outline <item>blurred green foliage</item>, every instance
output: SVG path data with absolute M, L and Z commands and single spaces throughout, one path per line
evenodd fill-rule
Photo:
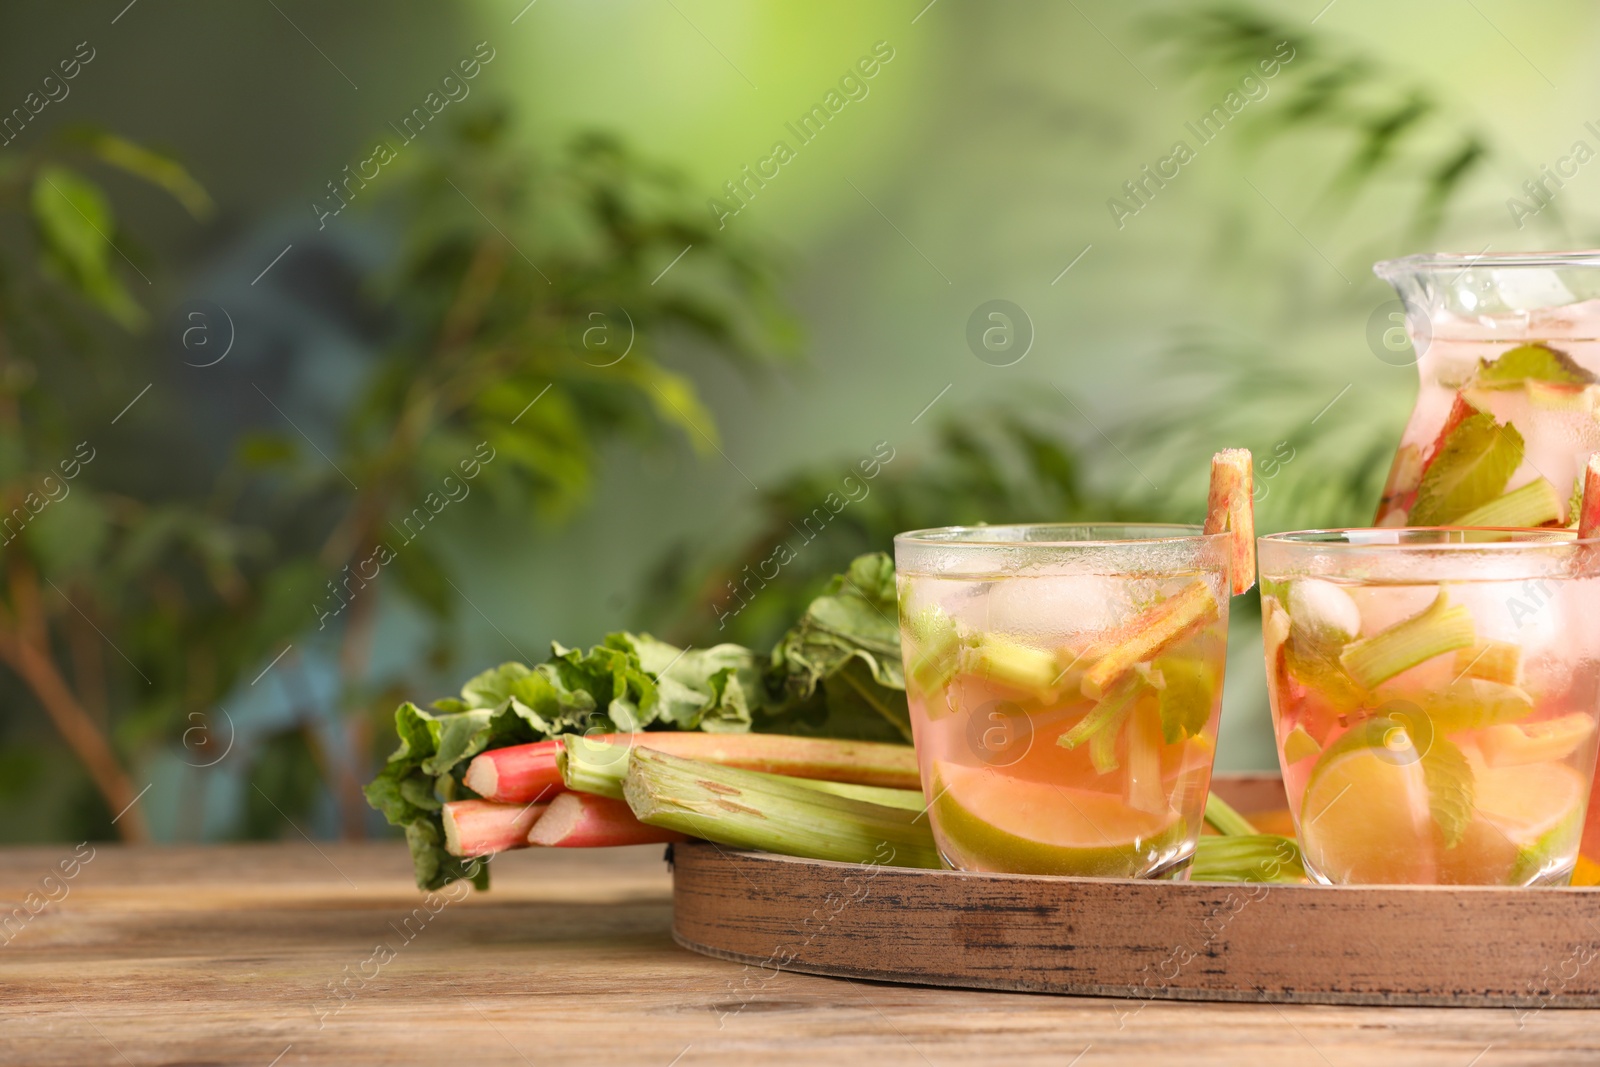
M 7 591 L 0 609 L 0 663 L 10 669 L 0 733 L 6 756 L 38 767 L 56 743 L 36 711 L 42 707 L 87 774 L 55 802 L 34 792 L 28 806 L 50 836 L 104 831 L 119 811 L 116 829 L 135 840 L 148 833 L 128 767 L 181 743 L 191 766 L 209 766 L 214 740 L 206 728 L 221 700 L 315 622 L 338 631 L 343 746 L 318 733 L 309 708 L 238 757 L 249 763 L 240 834 L 271 837 L 304 818 L 327 786 L 339 801 L 343 831 L 359 836 L 365 812 L 358 788 L 391 744 L 380 724 L 395 694 L 375 691 L 367 672 L 377 596 L 356 596 L 391 561 L 395 580 L 425 612 L 434 661 L 449 659 L 454 580 L 435 539 L 414 538 L 463 479 L 478 481 L 500 505 L 548 521 L 568 515 L 590 494 L 600 451 L 617 439 L 643 447 L 674 434 L 704 453 L 717 448 L 718 427 L 689 379 L 660 360 L 662 344 L 685 344 L 744 368 L 765 367 L 793 353 L 793 326 L 775 301 L 768 261 L 718 234 L 676 178 L 602 135 L 581 136 L 555 159 L 528 158 L 509 147 L 503 114 L 481 110 L 432 147 L 413 148 L 414 165 L 371 209 L 406 235 L 403 256 L 370 286 L 390 325 L 359 398 L 342 421 L 335 450 L 308 449 L 292 430 L 244 433 L 212 485 L 169 500 L 142 493 L 127 463 L 103 460 L 110 412 L 54 402 L 97 365 L 105 331 L 80 315 L 87 304 L 124 330 L 144 330 L 150 316 L 129 290 L 156 268 L 129 258 L 134 245 L 88 166 L 124 168 L 148 180 L 202 216 L 211 209 L 204 192 L 174 161 L 109 134 L 76 131 L 4 166 L 0 199 L 0 497 L 13 521 L 1 552 Z M 136 415 L 117 430 L 118 450 L 154 467 L 207 446 L 170 422 L 153 430 Z M 110 371 L 120 406 L 145 396 L 126 373 Z M 662 285 L 663 270 L 691 246 L 695 263 Z

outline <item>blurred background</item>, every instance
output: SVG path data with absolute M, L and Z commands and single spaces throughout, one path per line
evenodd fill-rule
M 634 628 L 680 643 L 771 644 L 828 576 L 901 529 L 959 522 L 1111 518 L 1199 521 L 1210 452 L 1231 445 L 1254 449 L 1260 530 L 1368 522 L 1417 384 L 1392 293 L 1369 273 L 1373 260 L 1414 252 L 1593 246 L 1600 114 L 1592 105 L 1600 11 L 1573 1 L 1523 8 L 1504 0 L 987 4 L 957 0 L 752 5 L 722 1 L 422 3 L 98 1 L 76 5 L 12 2 L 0 9 L 0 801 L 6 841 L 123 837 L 173 840 L 386 834 L 357 792 L 392 747 L 395 703 L 447 695 L 479 669 Z M 1219 769 L 1272 767 L 1254 594 L 1236 600 Z M 812 539 L 793 533 L 865 459 L 881 469 Z M 788 539 L 796 558 L 747 605 L 728 586 Z

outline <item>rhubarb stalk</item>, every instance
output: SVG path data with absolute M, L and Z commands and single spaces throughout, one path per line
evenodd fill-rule
M 548 847 L 601 847 L 661 843 L 685 840 L 686 836 L 673 830 L 647 825 L 639 821 L 623 800 L 567 791 L 559 795 L 533 825 L 527 836 L 527 844 Z
M 1291 838 L 1270 834 L 1252 834 L 1237 836 L 1202 836 L 1197 841 L 1193 860 L 1189 869 L 1189 881 L 1194 882 L 1246 882 L 1294 884 L 1306 881 L 1303 858 L 1296 843 Z
M 561 772 L 557 766 L 557 757 L 562 747 L 560 738 L 535 743 L 512 746 L 486 751 L 473 758 L 464 776 L 464 784 L 483 799 L 497 802 L 518 803 L 548 799 L 563 788 Z M 602 735 L 609 739 L 619 735 Z
M 1249 449 L 1227 449 L 1215 454 L 1212 461 L 1207 513 L 1203 531 L 1207 534 L 1231 533 L 1230 552 L 1232 591 L 1237 596 L 1249 591 L 1256 581 L 1256 550 L 1253 509 L 1253 459 Z
M 762 734 L 717 734 L 666 731 L 590 738 L 566 737 L 557 760 L 566 788 L 621 799 L 621 780 L 627 769 L 628 749 L 641 747 L 741 769 L 795 777 L 895 789 L 920 789 L 920 779 L 913 747 L 907 745 Z
M 481 800 L 464 800 L 444 803 L 442 817 L 448 853 L 460 857 L 475 857 L 526 846 L 528 834 L 549 805 L 541 803 L 519 804 L 504 804 Z
M 1462 515 L 1454 521 L 1454 525 L 1473 527 L 1537 527 L 1560 520 L 1563 503 L 1553 485 L 1543 477 L 1536 477 L 1532 482 L 1506 493 Z
M 925 818 L 918 812 L 820 792 L 778 777 L 687 759 L 644 748 L 633 749 L 624 786 L 628 805 L 641 821 L 736 848 L 757 849 L 815 859 L 938 869 L 942 865 Z
M 1120 629 L 1123 639 L 1104 653 L 1084 674 L 1081 685 L 1082 694 L 1093 699 L 1103 698 L 1115 681 L 1137 664 L 1150 659 L 1193 628 L 1218 618 L 1218 604 L 1204 580 L 1195 580 L 1172 596 L 1149 609 Z
M 1427 609 L 1376 634 L 1347 644 L 1339 656 L 1340 663 L 1357 683 L 1369 690 L 1390 678 L 1439 655 L 1469 647 L 1476 641 L 1472 615 L 1465 606 L 1449 604 L 1447 592 L 1441 587 L 1435 600 Z
M 567 738 L 565 751 L 558 759 L 568 788 L 581 793 L 621 800 L 630 747 L 639 747 L 661 750 L 654 742 L 655 734 L 639 735 L 645 739 L 633 745 L 614 742 L 602 742 L 595 738 Z M 750 771 L 820 792 L 919 811 L 924 807 L 921 789 L 904 789 L 774 774 L 763 771 Z M 706 762 L 721 762 L 707 758 Z
M 1583 493 L 1579 510 L 1578 537 L 1585 540 L 1600 536 L 1600 452 L 1591 454 L 1585 469 Z
M 961 671 L 1047 703 L 1055 699 L 1055 688 L 1065 673 L 1054 654 L 991 634 L 986 634 L 977 638 L 972 646 L 961 650 Z

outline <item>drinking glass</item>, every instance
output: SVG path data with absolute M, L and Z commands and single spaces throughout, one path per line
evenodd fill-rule
M 1182 875 L 1191 860 L 1209 786 L 1223 685 L 1230 583 L 1229 536 L 1176 525 L 1016 525 L 942 528 L 904 533 L 894 539 L 903 651 L 912 726 L 931 828 L 945 862 L 961 870 L 1130 878 Z
M 1292 532 L 1260 537 L 1258 558 L 1269 696 L 1286 792 L 1309 875 L 1325 884 L 1566 884 L 1573 868 L 1594 772 L 1600 689 L 1600 541 L 1579 541 L 1573 531 L 1550 529 L 1379 528 Z

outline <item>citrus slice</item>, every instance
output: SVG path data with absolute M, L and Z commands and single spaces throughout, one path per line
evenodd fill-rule
M 1584 712 L 1574 712 L 1551 719 L 1525 724 L 1504 724 L 1487 727 L 1479 736 L 1479 744 L 1485 763 L 1490 767 L 1505 767 L 1559 760 L 1570 754 L 1594 732 L 1595 724 L 1592 716 Z
M 1307 864 L 1329 881 L 1342 884 L 1413 884 L 1430 882 L 1434 831 L 1428 789 L 1422 762 L 1406 729 L 1389 719 L 1376 719 L 1357 725 L 1326 750 L 1311 771 L 1301 804 L 1299 834 Z
M 1438 881 L 1452 884 L 1527 884 L 1575 852 L 1582 825 L 1587 786 L 1583 776 L 1566 764 L 1548 762 L 1498 767 L 1478 767 L 1475 784 L 1476 814 L 1456 848 L 1438 851 Z
M 960 868 L 1012 873 L 1132 878 L 1149 873 L 1150 859 L 1180 843 L 1186 836 L 1185 820 L 1173 809 L 1156 815 L 1132 808 L 1117 795 L 1007 777 L 991 769 L 970 767 L 934 760 L 933 825 L 947 860 Z

